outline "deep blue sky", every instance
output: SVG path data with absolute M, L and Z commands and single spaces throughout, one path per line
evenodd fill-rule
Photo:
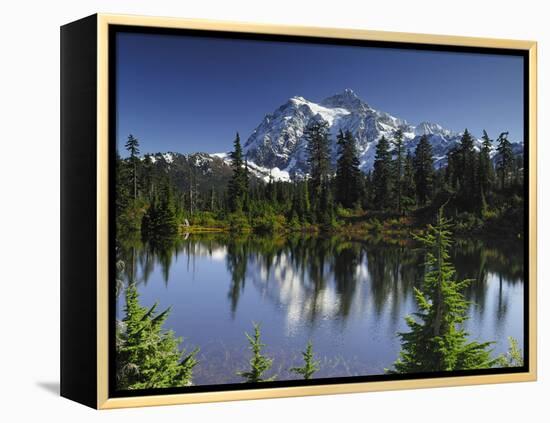
M 493 139 L 502 131 L 508 130 L 512 141 L 521 141 L 523 130 L 523 65 L 520 57 L 457 53 L 447 53 L 406 50 L 189 37 L 184 36 L 119 33 L 117 37 L 117 96 L 118 142 L 121 147 L 130 132 L 140 140 L 141 152 L 175 151 L 185 153 L 200 151 L 213 153 L 230 150 L 235 131 L 239 131 L 244 142 L 265 116 L 296 95 L 317 101 L 350 88 L 369 105 L 415 124 L 425 120 L 438 123 L 451 130 L 460 131 L 466 127 L 478 137 L 485 128 Z

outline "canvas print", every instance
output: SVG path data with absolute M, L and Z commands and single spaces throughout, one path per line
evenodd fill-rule
M 153 392 L 299 385 L 518 371 L 525 368 L 526 303 L 525 218 L 526 194 L 524 56 L 518 54 L 376 44 L 295 40 L 196 32 L 164 33 L 129 31 L 115 33 L 112 139 L 113 222 L 112 337 L 112 383 L 116 392 Z

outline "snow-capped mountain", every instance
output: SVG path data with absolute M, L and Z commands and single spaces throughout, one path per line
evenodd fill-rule
M 462 134 L 453 132 L 436 123 L 422 122 L 416 125 L 410 124 L 404 120 L 373 108 L 363 101 L 350 89 L 346 89 L 342 93 L 334 95 L 316 103 L 299 96 L 293 97 L 273 112 L 265 116 L 244 144 L 244 149 L 248 162 L 263 169 L 273 169 L 276 173 L 286 175 L 300 174 L 307 171 L 306 163 L 304 131 L 311 119 L 322 119 L 328 123 L 331 135 L 331 150 L 334 157 L 336 153 L 336 136 L 340 130 L 352 132 L 356 139 L 362 171 L 372 170 L 377 142 L 383 136 L 391 139 L 395 130 L 399 128 L 403 129 L 405 148 L 413 151 L 422 136 L 427 135 L 433 149 L 436 167 L 444 165 L 447 152 L 456 146 Z M 521 144 L 516 144 L 513 149 L 522 152 Z M 480 141 L 476 139 L 476 146 L 479 147 Z
M 363 101 L 349 88 L 342 92 L 316 103 L 299 96 L 293 97 L 273 112 L 267 115 L 247 139 L 243 147 L 251 175 L 256 179 L 267 182 L 271 180 L 289 181 L 296 175 L 300 176 L 308 172 L 306 161 L 306 148 L 307 142 L 304 137 L 304 131 L 311 120 L 324 120 L 329 124 L 333 160 L 336 161 L 336 137 L 340 130 L 351 131 L 356 140 L 362 171 L 367 172 L 372 169 L 378 140 L 383 136 L 391 140 L 399 127 L 403 131 L 405 149 L 413 152 L 422 136 L 426 135 L 431 144 L 436 168 L 446 165 L 446 154 L 459 143 L 462 133 L 457 133 L 447 129 L 436 123 L 424 122 L 414 125 L 387 113 L 376 110 Z M 231 161 L 228 153 L 195 153 L 186 155 L 173 152 L 147 154 L 148 159 L 157 167 L 174 173 L 176 179 L 181 179 L 183 185 L 191 170 L 195 178 L 206 186 L 213 180 L 223 187 L 232 174 Z M 512 143 L 513 152 L 518 155 L 523 153 L 523 143 Z M 480 148 L 481 140 L 475 139 L 475 147 Z M 496 152 L 493 148 L 492 157 L 496 160 Z

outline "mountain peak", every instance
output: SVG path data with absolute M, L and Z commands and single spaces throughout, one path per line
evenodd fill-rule
M 346 88 L 340 93 L 331 96 L 324 99 L 320 104 L 326 107 L 337 107 L 351 109 L 355 109 L 363 105 L 367 106 L 356 94 L 352 89 Z
M 291 103 L 292 102 L 305 102 L 307 101 L 304 97 L 300 96 L 294 96 L 290 98 Z

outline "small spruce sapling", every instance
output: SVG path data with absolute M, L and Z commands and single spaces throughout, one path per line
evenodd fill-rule
M 253 355 L 249 362 L 250 364 L 250 370 L 237 372 L 237 375 L 245 378 L 246 382 L 251 383 L 270 381 L 274 380 L 277 376 L 273 376 L 269 378 L 264 378 L 264 373 L 272 367 L 273 360 L 263 355 L 262 350 L 265 345 L 261 341 L 260 325 L 255 323 L 254 324 L 254 335 L 250 336 L 247 332 L 245 334 L 250 344 L 249 349 L 252 351 Z
M 306 350 L 302 352 L 302 354 L 304 361 L 304 365 L 301 367 L 294 367 L 290 369 L 290 372 L 296 373 L 303 376 L 303 378 L 307 380 L 311 378 L 320 368 L 320 361 L 315 359 L 313 351 L 312 343 L 310 340 L 307 345 Z
M 519 347 L 519 343 L 516 339 L 512 337 L 508 337 L 509 344 L 509 348 L 506 354 L 501 355 L 499 359 L 499 367 L 523 367 L 524 363 L 523 352 Z

